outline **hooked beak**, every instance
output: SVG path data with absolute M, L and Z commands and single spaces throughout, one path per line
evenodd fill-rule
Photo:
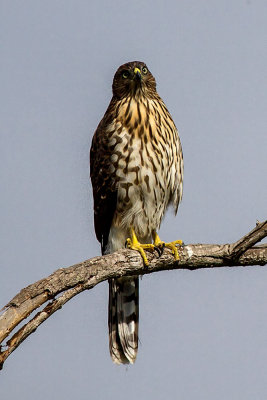
M 139 68 L 135 67 L 134 71 L 134 75 L 140 82 L 141 80 L 141 72 Z

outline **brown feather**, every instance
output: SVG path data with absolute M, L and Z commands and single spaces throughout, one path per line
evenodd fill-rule
M 90 173 L 93 187 L 94 205 L 94 218 L 96 237 L 100 241 L 103 254 L 115 251 L 123 247 L 132 227 L 135 232 L 140 243 L 148 243 L 151 239 L 152 233 L 159 229 L 161 221 L 169 204 L 173 204 L 176 212 L 182 197 L 183 171 L 183 156 L 178 132 L 170 114 L 156 90 L 156 80 L 143 62 L 135 61 L 120 66 L 115 74 L 112 87 L 113 96 L 107 110 L 94 135 L 90 155 Z M 131 363 L 135 361 L 138 345 L 138 319 L 139 309 L 138 300 L 139 284 L 138 277 L 113 279 L 109 283 L 109 336 L 111 357 L 115 363 Z

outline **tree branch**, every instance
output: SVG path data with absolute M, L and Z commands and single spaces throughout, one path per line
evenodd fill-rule
M 85 290 L 91 289 L 99 283 L 109 279 L 129 275 L 141 275 L 163 270 L 184 269 L 193 270 L 201 268 L 230 267 L 261 265 L 267 265 L 267 244 L 259 246 L 253 246 L 267 236 L 267 221 L 257 224 L 256 228 L 233 244 L 193 244 L 179 247 L 179 261 L 175 261 L 170 251 L 166 248 L 160 258 L 156 253 L 148 254 L 149 267 L 144 267 L 142 259 L 138 252 L 130 250 L 122 250 L 115 253 L 90 259 L 70 267 L 59 269 L 46 278 L 40 280 L 21 290 L 2 310 L 0 317 L 0 344 L 11 334 L 11 338 L 5 344 L 0 346 L 0 370 L 7 358 L 16 348 L 48 318 L 74 296 Z M 47 301 L 49 301 L 41 311 L 37 312 L 31 320 L 26 323 L 17 331 L 13 333 L 15 327 Z

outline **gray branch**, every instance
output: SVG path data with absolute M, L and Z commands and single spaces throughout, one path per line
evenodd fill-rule
M 253 246 L 267 236 L 267 221 L 257 224 L 256 228 L 233 244 L 190 244 L 179 248 L 179 261 L 175 261 L 171 251 L 166 248 L 160 258 L 156 252 L 148 253 L 149 267 L 145 267 L 141 257 L 138 252 L 131 250 L 122 250 L 115 253 L 90 259 L 70 267 L 58 269 L 49 276 L 34 283 L 23 289 L 3 308 L 0 317 L 0 370 L 7 358 L 16 348 L 48 318 L 68 301 L 82 291 L 91 289 L 99 283 L 109 279 L 129 275 L 142 275 L 158 271 L 178 269 L 194 270 L 199 268 L 242 267 L 258 265 L 263 266 L 267 264 L 267 244 Z M 15 328 L 26 318 L 45 303 L 47 303 L 42 310 L 37 312 L 30 321 L 26 323 L 18 330 L 14 332 Z

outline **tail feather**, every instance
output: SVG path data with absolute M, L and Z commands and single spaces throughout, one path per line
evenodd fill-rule
M 137 354 L 138 346 L 139 299 L 139 277 L 129 278 L 110 279 L 109 286 L 109 341 L 110 353 L 113 361 L 118 364 L 134 363 Z

